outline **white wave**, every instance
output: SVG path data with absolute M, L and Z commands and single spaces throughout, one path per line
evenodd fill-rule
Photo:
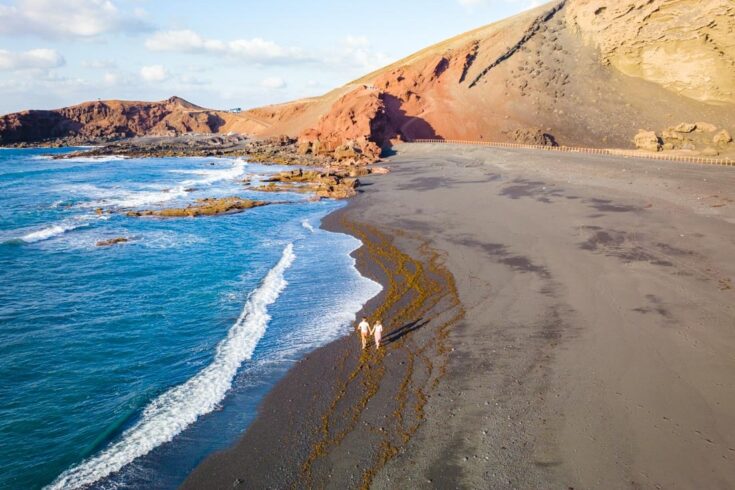
M 167 391 L 151 402 L 145 409 L 140 420 L 121 435 L 120 439 L 101 452 L 64 472 L 47 489 L 73 489 L 85 487 L 118 471 L 131 462 L 149 452 L 156 447 L 168 442 L 203 415 L 215 410 L 231 386 L 236 373 L 243 362 L 251 358 L 256 346 L 264 334 L 270 319 L 267 308 L 274 303 L 287 285 L 284 274 L 294 261 L 293 245 L 289 244 L 285 248 L 279 262 L 269 271 L 259 287 L 250 294 L 240 316 L 217 347 L 213 362 L 186 382 Z
M 67 158 L 58 161 L 65 162 L 91 163 L 99 163 L 124 160 L 127 158 L 119 155 L 109 155 L 107 156 L 91 156 L 85 157 L 83 156 Z
M 191 179 L 180 182 L 172 187 L 150 191 L 135 191 L 116 189 L 108 189 L 86 184 L 78 185 L 68 190 L 77 193 L 82 193 L 95 200 L 79 204 L 80 207 L 93 208 L 107 206 L 107 207 L 134 208 L 164 203 L 169 201 L 186 197 L 190 193 L 186 190 L 200 186 L 207 186 L 222 180 L 233 180 L 245 172 L 246 161 L 237 159 L 230 168 L 206 170 L 177 170 L 176 173 L 188 173 L 203 176 L 199 179 Z
M 49 239 L 80 227 L 87 226 L 87 223 L 76 222 L 78 223 L 70 222 L 64 222 L 52 225 L 33 232 L 31 232 L 19 237 L 20 240 L 27 243 L 33 243 Z
M 201 176 L 201 179 L 189 180 L 182 183 L 183 186 L 192 185 L 205 185 L 224 180 L 232 180 L 242 175 L 245 171 L 247 164 L 245 160 L 239 158 L 234 161 L 232 167 L 223 169 L 221 168 L 184 170 L 178 170 L 172 171 L 175 173 Z
M 315 232 L 315 229 L 314 228 L 308 220 L 303 220 L 302 223 L 301 223 L 304 228 L 313 233 Z
M 89 226 L 91 221 L 100 220 L 105 220 L 109 219 L 109 215 L 98 215 L 86 216 L 79 216 L 57 223 L 47 226 L 38 230 L 27 233 L 11 241 L 16 240 L 27 243 L 33 243 L 50 239 L 76 229 Z

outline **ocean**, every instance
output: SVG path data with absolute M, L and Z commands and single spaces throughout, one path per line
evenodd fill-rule
M 0 149 L 0 462 L 0 488 L 175 488 L 204 457 L 235 442 L 255 416 L 262 397 L 295 362 L 314 349 L 349 332 L 356 313 L 381 287 L 358 273 L 350 253 L 361 245 L 354 237 L 319 229 L 321 218 L 345 204 L 334 201 L 310 201 L 307 195 L 294 193 L 262 194 L 246 190 L 242 180 L 248 176 L 255 182 L 284 168 L 251 164 L 241 159 L 203 158 L 122 159 L 113 157 L 54 160 L 47 155 L 71 149 Z M 186 205 L 198 198 L 235 195 L 280 203 L 236 214 L 211 217 L 166 219 L 126 217 L 124 211 Z M 130 241 L 109 247 L 98 247 L 96 242 L 123 236 Z M 97 215 L 96 208 L 114 211 Z

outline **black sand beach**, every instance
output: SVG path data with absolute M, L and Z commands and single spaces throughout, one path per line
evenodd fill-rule
M 357 252 L 360 271 L 384 284 L 384 292 L 364 307 L 371 319 L 382 316 L 389 341 L 384 351 L 361 354 L 356 336 L 330 343 L 296 365 L 266 398 L 257 419 L 236 446 L 203 462 L 182 486 L 188 488 L 730 488 L 735 486 L 735 293 L 735 174 L 732 169 L 607 157 L 443 145 L 402 145 L 387 162 L 391 175 L 366 178 L 363 192 L 344 210 L 330 217 L 324 226 L 354 234 L 366 244 Z

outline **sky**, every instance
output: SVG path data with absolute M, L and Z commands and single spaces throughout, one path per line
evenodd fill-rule
M 29 0 L 0 0 L 0 114 L 29 109 L 50 109 L 98 99 L 162 100 L 175 94 L 201 106 L 218 109 L 248 108 L 321 94 L 439 41 L 515 14 L 542 3 L 537 0 L 376 0 L 367 1 L 285 0 Z

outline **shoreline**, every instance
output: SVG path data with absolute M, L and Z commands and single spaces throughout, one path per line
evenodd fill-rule
M 366 489 L 379 470 L 404 447 L 423 419 L 423 409 L 444 371 L 446 360 L 446 329 L 460 320 L 463 310 L 456 299 L 444 297 L 455 294 L 452 283 L 438 263 L 439 257 L 428 252 L 422 261 L 413 259 L 392 246 L 397 237 L 354 222 L 351 215 L 357 212 L 355 201 L 351 200 L 348 205 L 327 215 L 322 221 L 320 228 L 356 237 L 363 245 L 353 253 L 359 273 L 383 286 L 381 292 L 366 303 L 356 317 L 367 316 L 371 322 L 380 314 L 393 319 L 386 322 L 385 347 L 376 353 L 371 343 L 366 353 L 359 353 L 359 339 L 352 333 L 317 349 L 293 366 L 261 402 L 256 418 L 236 444 L 224 451 L 210 455 L 191 473 L 181 488 L 228 488 L 233 486 L 245 488 L 278 488 L 297 485 L 326 486 L 333 477 L 335 460 L 340 465 L 339 451 L 346 450 L 357 463 L 339 467 L 350 485 Z M 437 324 L 426 329 L 432 339 L 426 344 L 407 347 L 406 335 L 433 322 Z M 430 286 L 424 294 L 414 296 L 409 285 L 413 281 Z M 436 356 L 426 356 L 427 349 L 436 349 L 441 360 L 433 367 Z M 286 445 L 290 448 L 289 452 L 278 454 L 269 449 Z M 398 365 L 385 366 L 384 361 L 390 356 Z M 247 471 L 243 471 L 237 461 L 249 461 Z M 305 402 L 303 406 L 287 407 L 293 400 Z M 422 322 L 422 314 L 434 312 L 434 316 Z M 331 397 L 320 398 L 317 393 L 332 393 Z M 399 256 L 380 260 L 380 254 Z M 359 428 L 358 420 L 373 427 Z M 395 272 L 386 266 L 387 262 L 397 266 Z M 393 426 L 382 420 L 393 416 Z M 370 402 L 377 399 L 381 405 L 378 409 Z
M 728 355 L 735 347 L 731 329 L 734 270 L 727 245 L 735 242 L 734 176 L 729 169 L 686 165 L 669 166 L 641 160 L 462 147 L 444 148 L 434 145 L 403 146 L 388 162 L 393 171 L 378 182 L 368 177 L 362 194 L 324 220 L 323 226 L 352 234 L 364 242 L 356 254 L 361 275 L 379 279 L 387 288 L 365 308 L 369 313 L 385 304 L 402 285 L 414 291 L 433 291 L 432 272 L 404 283 L 391 281 L 399 267 L 388 258 L 405 256 L 404 274 L 440 265 L 444 292 L 455 288 L 463 319 L 437 337 L 437 318 L 448 312 L 446 301 L 436 316 L 416 308 L 402 326 L 409 332 L 378 357 L 372 351 L 360 358 L 358 340 L 354 334 L 322 347 L 294 366 L 263 402 L 254 423 L 231 449 L 209 456 L 189 477 L 181 488 L 259 488 L 308 487 L 343 488 L 537 488 L 546 486 L 585 488 L 674 487 L 688 483 L 708 486 L 735 481 L 733 460 L 735 391 L 728 387 L 735 365 Z M 406 376 L 406 371 L 442 365 L 430 375 Z M 410 357 L 411 348 L 429 344 L 434 348 Z M 420 318 L 434 318 L 433 323 L 410 323 Z M 451 346 L 451 357 L 436 344 Z

